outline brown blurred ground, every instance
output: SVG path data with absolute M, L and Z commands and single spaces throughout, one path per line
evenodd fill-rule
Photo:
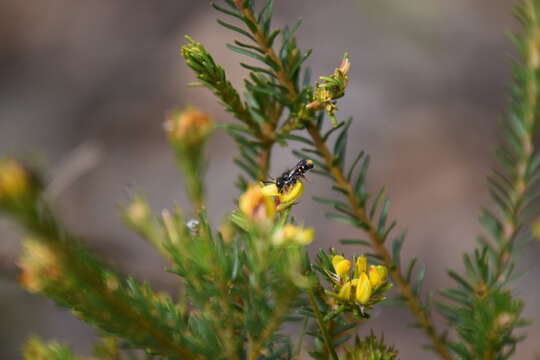
M 207 91 L 184 86 L 194 79 L 177 52 L 186 32 L 205 44 L 239 87 L 242 73 L 237 56 L 227 51 L 223 45 L 232 35 L 214 22 L 217 15 L 205 2 L 180 0 L 130 1 L 8 0 L 0 3 L 0 153 L 24 154 L 36 158 L 54 174 L 81 143 L 102 152 L 96 167 L 61 192 L 57 204 L 73 229 L 84 236 L 90 245 L 126 270 L 162 289 L 174 287 L 175 279 L 163 273 L 164 264 L 143 241 L 123 228 L 117 210 L 130 187 L 144 190 L 157 210 L 176 202 L 187 205 L 171 153 L 160 130 L 165 111 L 189 103 L 208 109 L 218 121 L 231 121 Z M 342 116 L 355 115 L 351 136 L 351 151 L 365 149 L 373 155 L 370 183 L 374 188 L 385 184 L 393 202 L 392 214 L 409 232 L 403 256 L 418 256 L 428 267 L 426 287 L 431 290 L 449 285 L 444 268 L 459 266 L 462 252 L 474 246 L 474 235 L 480 231 L 476 219 L 480 205 L 487 203 L 484 179 L 493 163 L 493 151 L 496 144 L 496 124 L 505 105 L 505 88 L 509 79 L 512 50 L 504 32 L 515 27 L 511 14 L 512 1 L 502 0 L 407 1 L 354 0 L 344 1 L 276 1 L 275 23 L 279 25 L 305 19 L 297 37 L 304 48 L 315 48 L 310 63 L 314 74 L 331 74 L 345 50 L 350 53 L 352 64 L 350 88 L 340 107 Z M 87 353 L 95 332 L 46 300 L 26 293 L 17 287 L 13 265 L 18 249 L 18 233 L 11 224 L 0 222 L 0 359 L 17 359 L 24 339 L 31 334 L 58 338 Z M 211 140 L 209 178 L 221 180 L 208 183 L 210 216 L 215 221 L 233 207 L 235 167 L 230 163 L 235 151 L 232 142 L 220 133 Z M 533 340 L 540 334 L 538 246 L 532 247 L 521 257 L 520 269 L 529 271 L 516 285 L 516 291 L 527 301 L 526 316 L 536 320 L 515 359 L 531 359 L 533 353 L 540 353 L 540 345 Z M 386 339 L 397 346 L 403 359 L 431 359 L 435 356 L 418 349 L 425 340 L 418 331 L 404 327 L 412 319 L 406 311 L 384 308 L 372 325 L 378 330 L 384 330 Z M 303 202 L 294 211 L 309 224 L 315 224 L 318 239 L 313 248 L 335 246 L 335 239 L 354 235 L 353 229 L 323 220 L 324 208 L 310 200 L 310 195 L 330 194 L 328 182 L 313 175 Z M 272 163 L 276 173 L 294 161 L 288 150 L 278 149 Z

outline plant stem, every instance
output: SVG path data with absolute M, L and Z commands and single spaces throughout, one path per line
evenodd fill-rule
M 539 64 L 538 55 L 540 40 L 540 20 L 537 15 L 537 10 L 533 1 L 525 1 L 524 8 L 529 18 L 529 24 L 526 29 L 525 41 L 526 51 L 523 55 L 524 59 L 524 68 L 526 76 L 522 85 L 524 94 L 520 96 L 519 101 L 516 105 L 520 108 L 523 124 L 526 130 L 519 137 L 519 146 L 523 152 L 517 158 L 513 169 L 515 173 L 512 186 L 510 202 L 511 213 L 502 219 L 503 237 L 497 260 L 497 278 L 499 278 L 511 261 L 513 245 L 521 226 L 520 219 L 521 212 L 524 206 L 526 193 L 530 184 L 530 178 L 528 170 L 535 151 L 534 136 L 537 127 L 538 115 L 538 100 L 540 92 L 537 76 Z
M 410 310 L 416 318 L 421 327 L 430 338 L 437 353 L 444 359 L 448 360 L 452 358 L 440 336 L 438 334 L 429 315 L 422 308 L 410 285 L 401 272 L 399 268 L 395 266 L 391 255 L 384 245 L 382 239 L 363 208 L 359 207 L 359 201 L 351 185 L 346 179 L 340 167 L 334 164 L 334 157 L 324 142 L 317 127 L 311 122 L 306 122 L 306 128 L 312 139 L 317 150 L 322 154 L 326 164 L 328 167 L 338 186 L 345 190 L 354 215 L 359 220 L 363 223 L 367 224 L 367 233 L 370 238 L 376 252 L 381 258 L 390 271 L 393 279 Z
M 318 306 L 314 295 L 312 289 L 308 289 L 307 292 L 310 304 L 315 314 L 317 322 L 321 332 L 325 344 L 333 360 L 339 360 L 336 352 L 334 347 L 332 346 L 332 342 L 322 315 Z
M 284 86 L 288 91 L 289 98 L 296 98 L 297 94 L 295 86 L 289 79 L 284 69 L 285 69 L 281 60 L 276 54 L 272 48 L 268 46 L 268 40 L 264 34 L 262 27 L 258 22 L 252 10 L 248 7 L 243 7 L 243 0 L 234 0 L 235 5 L 245 18 L 257 27 L 256 31 L 252 31 L 256 42 L 266 55 L 275 63 L 279 65 L 279 70 L 275 73 L 280 84 Z
M 250 339 L 251 344 L 249 353 L 247 359 L 250 360 L 256 360 L 258 357 L 262 348 L 267 340 L 273 335 L 276 330 L 282 323 L 282 319 L 288 311 L 291 298 L 289 297 L 283 302 L 278 306 L 268 324 L 262 332 L 258 339 L 254 341 Z
M 442 339 L 438 334 L 429 315 L 422 308 L 410 285 L 401 272 L 394 264 L 392 257 L 384 245 L 375 227 L 371 222 L 364 209 L 358 206 L 359 201 L 351 185 L 346 179 L 341 169 L 333 163 L 334 157 L 323 140 L 319 130 L 310 119 L 300 119 L 304 120 L 306 128 L 319 152 L 323 154 L 325 162 L 338 185 L 346 190 L 348 199 L 356 218 L 368 225 L 368 234 L 378 255 L 382 258 L 384 263 L 390 270 L 393 278 L 400 292 L 408 306 L 422 328 L 430 338 L 436 351 L 443 359 L 448 360 L 452 358 Z M 294 83 L 289 79 L 284 71 L 284 65 L 282 61 L 275 53 L 272 48 L 267 46 L 267 40 L 264 35 L 261 25 L 257 22 L 252 10 L 243 6 L 243 0 L 233 0 L 236 6 L 243 16 L 256 25 L 256 31 L 252 31 L 257 44 L 272 61 L 279 65 L 279 70 L 276 74 L 279 83 L 288 90 L 288 97 L 291 102 L 295 101 L 298 96 Z M 321 315 L 315 303 L 315 311 Z M 313 294 L 308 292 L 312 301 Z M 324 327 L 320 323 L 322 332 Z

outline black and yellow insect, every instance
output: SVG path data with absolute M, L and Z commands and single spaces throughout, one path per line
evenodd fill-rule
M 285 171 L 281 176 L 272 181 L 263 181 L 263 183 L 268 184 L 275 184 L 280 194 L 286 193 L 297 183 L 299 179 L 305 178 L 304 175 L 310 170 L 314 167 L 312 160 L 308 159 L 302 159 L 290 170 Z

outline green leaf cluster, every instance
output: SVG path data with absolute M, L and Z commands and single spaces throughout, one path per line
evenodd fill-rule
M 387 346 L 384 342 L 384 338 L 377 339 L 372 332 L 369 336 L 364 339 L 356 338 L 354 347 L 346 349 L 346 353 L 342 360 L 392 360 L 396 359 L 398 354 L 396 350 L 392 347 Z

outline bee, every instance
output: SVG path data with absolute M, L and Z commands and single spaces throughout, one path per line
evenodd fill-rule
M 280 194 L 285 193 L 297 183 L 299 179 L 305 179 L 305 174 L 314 167 L 312 160 L 308 159 L 302 159 L 290 170 L 285 171 L 284 173 L 273 181 L 265 181 L 262 183 L 269 184 L 275 184 Z

